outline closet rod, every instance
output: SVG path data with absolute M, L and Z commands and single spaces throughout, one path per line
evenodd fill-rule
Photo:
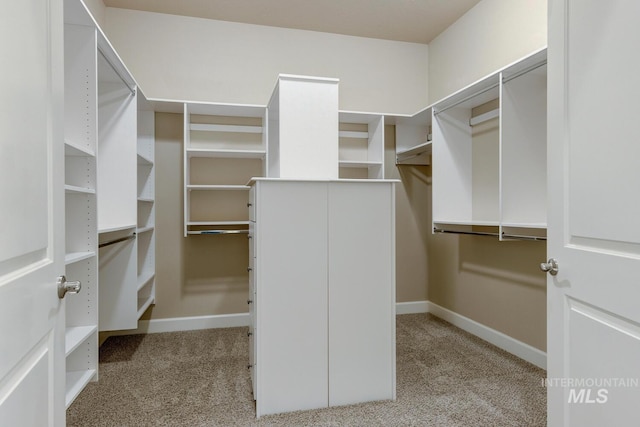
M 124 237 L 123 237 L 109 241 L 104 243 L 100 243 L 98 247 L 101 248 L 112 245 L 118 243 L 136 238 L 136 233 L 132 233 L 134 234 Z
M 504 238 L 512 238 L 520 240 L 542 241 L 546 241 L 547 239 L 546 237 L 538 236 L 533 236 L 523 235 L 504 233 L 503 231 L 502 236 Z
M 536 69 L 543 66 L 547 64 L 547 63 L 546 59 L 545 61 L 535 64 L 524 69 L 520 71 L 515 74 L 508 77 L 502 79 L 503 83 L 505 83 L 518 77 Z
M 433 231 L 439 233 L 458 234 L 471 235 L 490 236 L 497 237 L 498 233 L 483 232 L 463 231 L 454 231 L 442 229 L 434 228 Z
M 129 84 L 119 71 L 107 57 L 102 51 L 101 49 L 97 49 L 103 58 L 116 74 L 130 91 L 132 96 L 136 95 L 135 94 L 135 87 L 130 86 Z
M 250 230 L 199 230 L 195 231 L 189 231 L 188 234 L 203 235 L 212 235 L 233 234 L 248 234 Z
M 475 126 L 481 123 L 483 123 L 492 119 L 499 117 L 500 113 L 500 107 L 495 109 L 487 112 L 476 116 L 471 118 L 470 117 L 469 124 L 471 126 Z
M 443 112 L 455 107 L 460 104 L 465 102 L 477 96 L 487 92 L 495 88 L 500 84 L 496 83 L 486 88 L 473 93 L 440 110 L 434 111 L 434 115 L 437 115 Z
M 404 156 L 401 154 L 396 156 L 396 163 L 398 163 L 403 162 L 408 160 L 422 155 L 428 152 L 427 148 L 423 151 L 421 151 L 408 156 Z

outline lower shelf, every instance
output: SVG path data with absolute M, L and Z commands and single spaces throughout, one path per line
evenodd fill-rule
M 98 328 L 97 325 L 91 325 L 89 326 L 83 326 L 67 327 L 65 333 L 65 354 L 67 356 L 77 348 L 81 344 L 87 340 L 92 334 L 96 332 Z
M 145 297 L 139 297 L 138 300 L 138 317 L 139 319 L 153 302 L 154 301 L 154 297 L 155 296 L 152 295 Z
M 65 400 L 67 409 L 73 402 L 86 385 L 92 380 L 96 373 L 95 368 L 90 370 L 76 371 L 71 371 L 66 373 L 66 387 Z

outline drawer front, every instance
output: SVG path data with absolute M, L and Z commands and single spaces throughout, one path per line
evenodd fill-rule
M 256 186 L 254 185 L 250 187 L 249 194 L 249 200 L 248 204 L 249 214 L 249 220 L 255 222 L 256 220 L 256 214 L 255 216 L 256 210 Z

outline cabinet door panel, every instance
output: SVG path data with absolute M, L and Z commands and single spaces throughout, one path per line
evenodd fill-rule
M 395 282 L 394 192 L 392 183 L 331 183 L 329 189 L 329 262 L 329 402 L 330 406 L 377 400 L 394 399 L 395 391 Z
M 327 305 L 327 190 L 326 183 L 261 181 L 257 183 L 256 238 L 256 292 L 257 326 L 260 334 L 257 340 L 257 415 L 323 407 L 328 406 Z

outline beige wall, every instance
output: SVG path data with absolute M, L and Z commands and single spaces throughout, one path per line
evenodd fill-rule
M 107 8 L 107 35 L 148 97 L 239 103 L 266 104 L 272 92 L 278 72 L 340 77 L 340 108 L 347 110 L 411 113 L 427 105 L 427 46 L 423 45 L 233 23 Z M 156 113 L 156 141 L 157 303 L 143 318 L 167 318 L 247 312 L 248 281 L 247 268 L 248 250 L 246 236 L 191 236 L 184 238 L 182 234 L 183 197 L 182 182 L 182 116 L 178 114 Z M 395 167 L 394 128 L 388 125 L 385 129 L 386 147 L 386 175 L 390 178 L 402 178 L 403 182 L 397 186 L 397 302 L 427 300 L 427 234 L 422 218 L 428 213 L 427 168 L 400 171 Z
M 110 40 L 142 87 L 146 95 L 153 98 L 197 100 L 232 103 L 267 104 L 279 73 L 335 77 L 340 79 L 340 109 L 347 110 L 404 113 L 412 113 L 425 106 L 427 101 L 427 45 L 244 24 L 112 8 L 106 8 L 106 31 Z
M 102 0 L 83 0 L 85 4 L 96 21 L 100 27 L 104 29 L 106 24 L 105 20 L 106 8 Z
M 429 282 L 428 297 L 430 301 L 497 330 L 542 350 L 546 349 L 546 277 L 538 269 L 538 264 L 547 258 L 545 242 L 498 242 L 496 238 L 452 235 L 430 235 L 428 239 L 429 267 Z M 429 91 L 433 102 L 546 45 L 546 0 L 483 0 L 429 44 Z
M 529 54 L 533 51 L 546 46 L 547 30 L 547 0 L 483 0 L 432 41 L 429 45 L 429 68 L 428 75 L 430 104 Z
M 170 318 L 246 312 L 248 292 L 248 244 L 246 235 L 208 236 L 197 236 L 183 237 L 183 121 L 182 114 L 156 113 L 156 150 L 155 154 L 156 184 L 156 304 L 143 318 Z

